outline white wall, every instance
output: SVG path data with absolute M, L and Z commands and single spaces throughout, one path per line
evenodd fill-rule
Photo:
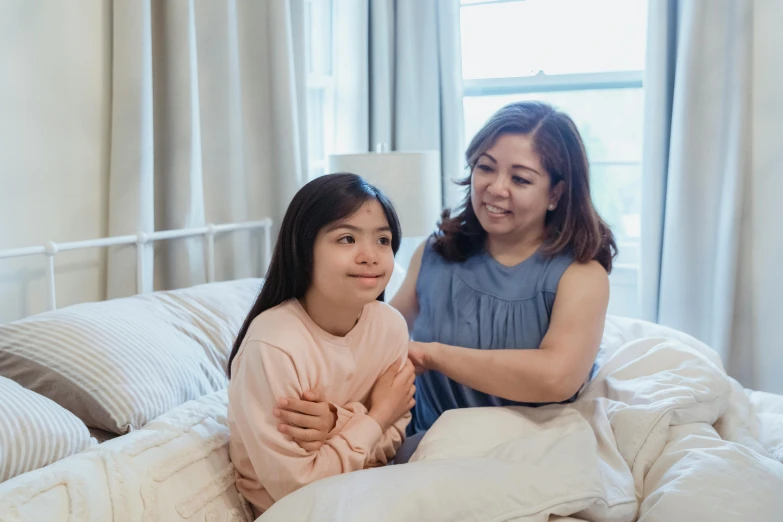
M 99 237 L 106 235 L 109 153 L 111 13 L 109 0 L 81 0 L 77 2 L 57 0 L 1 0 L 0 5 L 0 249 L 41 244 L 48 240 L 66 241 Z M 30 258 L 26 260 L 0 260 L 0 323 L 41 311 L 46 307 L 44 258 Z M 105 284 L 104 253 L 99 251 L 60 253 L 56 258 L 58 269 L 58 306 L 103 298 Z

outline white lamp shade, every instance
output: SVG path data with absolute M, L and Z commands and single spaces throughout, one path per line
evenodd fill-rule
M 435 230 L 442 207 L 442 198 L 440 156 L 439 151 L 422 151 L 418 152 L 394 152 L 329 155 L 328 172 L 348 172 L 360 175 L 370 183 L 383 191 L 392 202 L 399 216 L 403 237 L 417 237 L 426 236 Z

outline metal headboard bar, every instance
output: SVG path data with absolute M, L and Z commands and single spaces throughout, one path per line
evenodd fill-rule
M 208 282 L 215 281 L 215 248 L 214 241 L 216 235 L 237 231 L 263 229 L 264 267 L 268 267 L 271 255 L 271 232 L 272 220 L 268 218 L 263 220 L 215 225 L 211 224 L 201 227 L 163 231 L 148 233 L 140 232 L 136 234 L 70 242 L 58 243 L 51 241 L 39 246 L 0 250 L 0 260 L 5 259 L 44 255 L 48 258 L 47 280 L 48 284 L 49 310 L 56 310 L 55 267 L 55 256 L 61 252 L 93 248 L 128 245 L 135 245 L 137 256 L 137 293 L 144 293 L 151 289 L 144 288 L 145 274 L 153 267 L 147 267 L 143 248 L 146 244 L 158 241 L 202 236 L 206 236 L 205 258 Z

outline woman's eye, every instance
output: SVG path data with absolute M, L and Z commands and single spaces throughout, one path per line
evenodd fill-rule
M 351 236 L 344 236 L 338 239 L 338 243 L 348 244 L 352 244 L 355 243 L 355 239 Z
M 483 164 L 477 166 L 477 169 L 483 172 L 492 172 L 493 170 L 491 166 Z
M 513 181 L 517 184 L 523 185 L 526 184 L 530 184 L 530 183 L 527 179 L 517 176 L 513 176 Z

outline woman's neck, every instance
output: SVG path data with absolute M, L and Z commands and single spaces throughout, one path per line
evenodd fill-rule
M 316 291 L 310 289 L 300 301 L 302 306 L 314 323 L 329 334 L 342 337 L 352 330 L 358 321 L 362 311 L 363 307 L 350 306 L 346 306 L 345 303 L 336 302 L 327 298 Z
M 543 231 L 538 231 L 531 233 L 499 236 L 493 235 L 488 235 L 486 241 L 486 248 L 490 255 L 501 264 L 508 266 L 513 266 L 519 264 L 533 255 L 543 242 Z

